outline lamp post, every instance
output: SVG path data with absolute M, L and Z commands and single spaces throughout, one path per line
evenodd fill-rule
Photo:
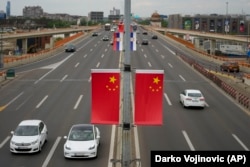
M 0 31 L 1 35 L 1 43 L 0 56 L 0 69 L 3 68 L 3 27 L 1 27 L 1 33 Z

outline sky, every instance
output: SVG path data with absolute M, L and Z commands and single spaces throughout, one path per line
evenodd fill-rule
M 149 17 L 155 12 L 163 15 L 178 14 L 188 15 L 203 14 L 226 14 L 228 11 L 228 14 L 250 14 L 250 0 L 131 0 L 131 13 L 137 16 L 142 17 Z M 122 15 L 124 12 L 124 0 L 9 0 L 11 3 L 11 15 L 18 16 L 22 15 L 22 11 L 25 6 L 41 6 L 44 12 L 52 14 L 57 13 L 64 13 L 74 15 L 87 16 L 89 12 L 94 11 L 103 11 L 106 18 L 110 13 L 113 8 L 120 9 Z M 6 5 L 8 0 L 0 0 L 0 10 L 6 11 Z

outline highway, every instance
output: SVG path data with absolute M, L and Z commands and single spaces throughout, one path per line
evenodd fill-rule
M 115 141 L 112 137 L 112 125 L 97 125 L 101 133 L 101 144 L 97 158 L 88 160 L 69 160 L 64 158 L 63 153 L 64 136 L 66 135 L 73 124 L 90 122 L 91 108 L 91 85 L 90 70 L 97 68 L 104 68 L 108 69 L 119 68 L 120 62 L 120 53 L 113 51 L 109 43 L 101 40 L 103 35 L 107 34 L 111 37 L 111 32 L 100 31 L 99 36 L 95 37 L 89 36 L 84 37 L 77 45 L 77 51 L 73 53 L 68 53 L 62 52 L 47 59 L 41 61 L 15 68 L 17 75 L 15 79 L 2 86 L 0 92 L 0 166 L 17 167 L 28 167 L 39 166 L 43 167 L 94 166 L 101 167 L 109 165 L 109 156 L 113 151 L 112 145 Z M 163 126 L 143 126 L 135 127 L 133 132 L 138 132 L 138 145 L 140 158 L 142 167 L 150 167 L 150 150 L 241 150 L 246 151 L 250 149 L 250 119 L 248 115 L 222 91 L 217 88 L 213 83 L 194 70 L 175 54 L 177 50 L 181 53 L 193 56 L 179 46 L 174 46 L 174 43 L 161 37 L 156 40 L 151 39 L 151 33 L 143 36 L 140 32 L 137 39 L 141 42 L 143 38 L 149 39 L 149 45 L 145 45 L 137 44 L 137 51 L 131 53 L 131 65 L 133 69 L 163 69 L 165 74 L 164 84 L 163 107 Z M 18 123 L 25 119 L 41 119 L 46 123 L 49 133 L 48 141 L 43 148 L 41 153 L 31 155 L 23 154 L 10 154 L 9 147 L 10 131 L 15 129 Z M 203 109 L 185 109 L 179 102 L 179 93 L 186 88 L 193 88 L 200 89 L 203 93 L 206 99 L 206 107 Z

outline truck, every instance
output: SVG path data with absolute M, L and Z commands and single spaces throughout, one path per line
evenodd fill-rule
M 110 31 L 111 29 L 111 24 L 110 23 L 106 23 L 104 26 L 105 31 Z

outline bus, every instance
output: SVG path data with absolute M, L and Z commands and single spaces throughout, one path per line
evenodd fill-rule
M 106 23 L 104 27 L 105 31 L 110 31 L 111 27 L 111 24 L 110 23 Z

